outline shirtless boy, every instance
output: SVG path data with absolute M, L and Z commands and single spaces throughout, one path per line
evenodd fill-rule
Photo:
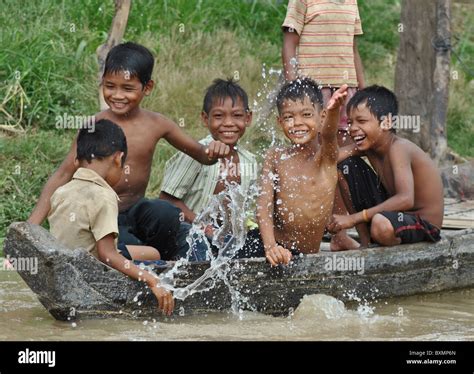
M 347 85 L 344 85 L 334 93 L 325 110 L 322 110 L 322 96 L 317 84 L 309 78 L 305 78 L 286 83 L 277 96 L 278 120 L 286 136 L 292 143 L 290 147 L 270 149 L 264 161 L 261 184 L 261 192 L 257 204 L 257 216 L 265 251 L 265 256 L 272 266 L 289 263 L 293 254 L 318 252 L 324 231 L 332 212 L 338 175 L 336 166 L 338 154 L 337 139 L 337 132 L 339 120 L 339 110 L 346 97 Z M 321 144 L 317 141 L 320 133 Z
M 341 149 L 341 155 L 367 156 L 375 171 L 379 182 L 385 189 L 386 196 L 379 204 L 373 205 L 349 215 L 334 215 L 328 229 L 333 232 L 352 227 L 362 223 L 370 223 L 370 236 L 373 241 L 386 246 L 423 241 L 439 241 L 444 209 L 442 180 L 434 162 L 415 144 L 395 134 L 394 121 L 398 113 L 398 103 L 395 95 L 385 87 L 377 86 L 370 86 L 356 93 L 347 106 L 350 125 L 350 134 L 355 143 L 352 150 Z
M 203 164 L 212 164 L 229 153 L 229 147 L 221 142 L 213 141 L 206 147 L 186 135 L 174 122 L 160 114 L 139 108 L 141 101 L 152 92 L 154 83 L 151 78 L 154 62 L 154 58 L 148 49 L 135 43 L 125 43 L 112 48 L 106 60 L 102 84 L 104 99 L 110 108 L 95 115 L 95 120 L 107 119 L 116 123 L 122 128 L 127 139 L 129 152 L 123 175 L 114 188 L 120 199 L 119 206 L 119 242 L 131 245 L 147 245 L 158 249 L 165 260 L 172 258 L 177 253 L 176 234 L 179 228 L 179 209 L 164 200 L 145 200 L 144 196 L 149 180 L 154 151 L 159 140 L 163 138 L 179 150 L 184 152 Z M 28 221 L 40 225 L 50 211 L 50 198 L 56 189 L 70 181 L 77 168 L 74 162 L 76 155 L 76 140 L 74 140 L 69 153 L 54 174 L 48 180 Z

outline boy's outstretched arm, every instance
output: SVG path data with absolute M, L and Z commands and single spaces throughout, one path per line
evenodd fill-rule
M 297 78 L 297 68 L 296 64 L 297 62 L 296 49 L 299 44 L 300 37 L 296 31 L 288 28 L 284 28 L 283 33 L 283 38 L 282 57 L 284 76 L 287 81 L 291 81 Z
M 347 94 L 347 85 L 345 84 L 338 89 L 338 90 L 334 92 L 325 110 L 322 120 L 323 121 L 321 134 L 322 138 L 321 153 L 322 160 L 331 162 L 337 162 L 338 158 L 337 131 L 340 118 L 340 108 L 346 100 Z
M 219 141 L 213 141 L 206 147 L 198 142 L 181 130 L 177 124 L 168 119 L 162 122 L 164 126 L 166 126 L 164 137 L 170 144 L 179 150 L 187 154 L 202 164 L 209 165 L 214 164 L 218 158 L 222 158 L 228 155 L 230 151 L 230 147 L 227 145 Z
M 292 257 L 291 252 L 277 244 L 274 233 L 274 221 L 273 217 L 274 211 L 274 200 L 275 196 L 274 187 L 274 179 L 275 173 L 273 165 L 275 154 L 272 150 L 268 152 L 263 165 L 260 184 L 260 192 L 257 201 L 257 219 L 259 226 L 260 232 L 264 245 L 265 255 L 267 259 L 272 266 L 276 266 L 279 264 L 288 264 Z
M 76 156 L 76 149 L 77 135 L 73 142 L 69 152 L 64 160 L 55 172 L 53 173 L 44 186 L 37 203 L 30 215 L 27 221 L 34 224 L 40 225 L 47 216 L 51 207 L 50 202 L 50 198 L 57 188 L 69 182 L 77 169 L 74 163 Z
M 337 163 L 339 163 L 350 157 L 355 156 L 360 156 L 365 155 L 360 151 L 359 151 L 355 143 L 346 146 L 340 147 L 338 150 L 338 154 Z
M 171 315 L 174 308 L 174 300 L 172 294 L 164 288 L 159 286 L 159 280 L 146 270 L 142 270 L 131 261 L 127 259 L 117 252 L 113 234 L 110 234 L 97 241 L 97 247 L 99 258 L 102 262 L 123 273 L 136 280 L 142 281 L 146 282 L 148 286 L 154 294 L 158 301 L 160 309 L 167 315 Z

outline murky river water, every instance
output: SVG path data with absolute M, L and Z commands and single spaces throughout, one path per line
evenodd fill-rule
M 219 313 L 202 316 L 187 316 L 157 321 L 109 319 L 80 321 L 73 323 L 55 321 L 44 308 L 15 271 L 0 271 L 0 340 L 218 340 L 474 340 L 474 289 L 470 289 L 420 296 L 383 300 L 367 305 L 347 307 L 334 298 L 323 295 L 312 295 L 305 298 L 292 317 L 273 317 L 247 311 L 237 316 L 230 313 Z

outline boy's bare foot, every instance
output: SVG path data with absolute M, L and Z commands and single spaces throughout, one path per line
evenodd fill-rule
M 360 244 L 355 240 L 347 235 L 344 229 L 336 234 L 332 236 L 330 244 L 330 250 L 333 251 L 342 251 L 347 250 L 356 249 L 360 248 Z

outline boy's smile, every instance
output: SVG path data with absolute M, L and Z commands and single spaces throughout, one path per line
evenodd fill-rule
M 295 101 L 289 100 L 285 100 L 282 104 L 281 112 L 278 118 L 278 121 L 282 127 L 285 134 L 294 144 L 306 144 L 314 140 L 320 130 L 320 120 L 318 111 L 308 97 L 305 97 L 303 101 L 299 100 Z
M 149 81 L 144 88 L 140 80 L 135 76 L 131 76 L 125 71 L 121 71 L 116 73 L 108 73 L 103 78 L 103 92 L 105 101 L 109 106 L 112 112 L 118 115 L 123 115 L 128 114 L 138 108 L 143 98 L 149 94 L 153 85 L 152 81 Z
M 208 128 L 213 138 L 222 142 L 228 145 L 235 145 L 245 132 L 246 128 L 250 123 L 252 118 L 252 113 L 246 111 L 241 100 L 237 99 L 233 105 L 231 97 L 227 97 L 223 100 L 217 98 L 213 103 L 209 115 L 204 112 L 201 115 L 203 121 Z

